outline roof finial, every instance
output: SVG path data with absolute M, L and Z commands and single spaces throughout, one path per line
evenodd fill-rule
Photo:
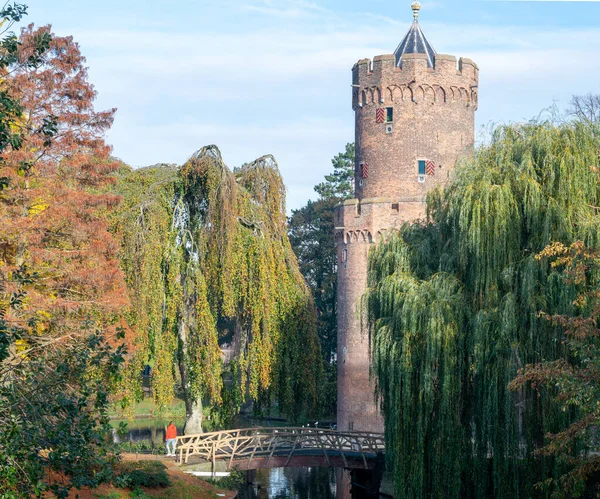
M 420 8 L 421 8 L 421 5 L 418 0 L 414 1 L 411 6 L 413 12 L 414 20 L 414 22 L 417 22 L 418 17 Z

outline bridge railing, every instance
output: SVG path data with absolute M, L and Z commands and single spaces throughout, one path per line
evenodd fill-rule
M 211 462 L 214 468 L 216 460 L 225 460 L 229 469 L 236 460 L 246 460 L 250 462 L 256 458 L 267 458 L 267 468 L 272 457 L 288 456 L 284 466 L 287 466 L 294 455 L 302 453 L 322 454 L 329 466 L 331 455 L 340 455 L 346 468 L 348 464 L 348 458 L 361 457 L 365 468 L 369 468 L 366 462 L 385 450 L 383 434 L 364 432 L 344 432 L 313 428 L 296 428 L 286 427 L 274 428 L 257 427 L 183 436 L 177 437 L 177 449 L 180 464 L 187 464 L 191 457 Z

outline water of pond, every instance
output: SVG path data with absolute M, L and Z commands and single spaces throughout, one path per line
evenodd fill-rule
M 324 468 L 314 467 L 312 468 L 278 468 L 257 470 L 247 474 L 247 485 L 239 492 L 238 499 L 336 499 L 336 474 L 334 468 Z

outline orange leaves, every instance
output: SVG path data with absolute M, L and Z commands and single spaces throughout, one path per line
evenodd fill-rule
M 19 65 L 4 77 L 3 84 L 23 107 L 22 117 L 15 124 L 24 139 L 22 148 L 5 150 L 0 176 L 9 179 L 8 185 L 0 194 L 0 277 L 7 277 L 8 268 L 25 264 L 40 277 L 28 290 L 28 306 L 19 313 L 24 317 L 42 312 L 52 316 L 47 322 L 51 335 L 78 328 L 82 318 L 90 317 L 105 327 L 114 321 L 115 313 L 128 304 L 123 275 L 117 256 L 119 246 L 108 231 L 105 213 L 119 204 L 120 197 L 99 192 L 102 186 L 111 182 L 119 163 L 110 158 L 111 148 L 104 141 L 104 134 L 111 126 L 115 110 L 97 112 L 92 105 L 97 93 L 88 81 L 85 61 L 72 37 L 53 37 L 42 64 L 34 65 L 26 63 L 36 47 L 36 39 L 50 33 L 50 26 L 36 29 L 31 25 L 22 30 L 20 38 Z

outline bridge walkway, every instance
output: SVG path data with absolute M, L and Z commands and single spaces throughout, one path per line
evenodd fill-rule
M 214 471 L 217 461 L 225 461 L 227 469 L 253 469 L 257 467 L 287 467 L 305 461 L 315 465 L 332 466 L 341 466 L 345 468 L 371 468 L 377 455 L 385 452 L 384 439 L 383 434 L 363 432 L 347 432 L 310 428 L 294 428 L 290 427 L 274 428 L 259 427 L 181 436 L 177 438 L 177 449 L 178 461 L 180 465 L 196 462 L 210 462 Z

